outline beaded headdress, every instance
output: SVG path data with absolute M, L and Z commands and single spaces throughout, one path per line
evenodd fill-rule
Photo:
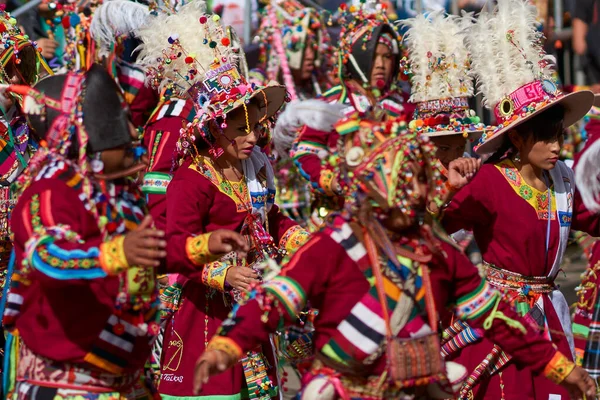
M 591 91 L 581 91 L 565 95 L 558 88 L 553 78 L 554 59 L 545 53 L 542 42 L 543 34 L 537 29 L 538 25 L 536 20 L 537 10 L 528 0 L 499 0 L 493 13 L 482 12 L 473 22 L 469 29 L 466 42 L 472 58 L 472 70 L 476 76 L 478 89 L 484 99 L 484 105 L 492 110 L 496 118 L 497 128 L 483 134 L 475 151 L 480 155 L 493 153 L 501 147 L 505 133 L 550 107 L 561 105 L 565 108 L 564 126 L 568 127 L 583 117 L 590 109 L 595 99 Z
M 2 50 L 0 53 L 0 59 L 1 69 L 0 82 L 9 83 L 10 79 L 5 69 L 12 59 L 17 67 L 22 63 L 21 53 L 24 49 L 30 47 L 33 49 L 35 60 L 30 60 L 36 63 L 33 67 L 35 71 L 34 76 L 28 78 L 24 77 L 25 83 L 31 85 L 36 83 L 38 78 L 37 72 L 40 66 L 44 67 L 48 73 L 52 73 L 40 53 L 41 50 L 35 42 L 31 41 L 27 35 L 23 35 L 17 25 L 17 20 L 10 15 L 5 9 L 5 5 L 0 5 L 0 30 Z
M 351 77 L 366 86 L 370 84 L 370 76 L 375 48 L 380 39 L 383 44 L 389 44 L 394 55 L 400 56 L 400 48 L 401 38 L 395 26 L 391 24 L 386 14 L 386 5 L 378 4 L 372 0 L 368 0 L 356 5 L 347 6 L 345 3 L 340 6 L 340 15 L 337 22 L 341 27 L 337 52 L 337 65 L 334 71 L 338 79 L 343 80 Z
M 293 100 L 296 98 L 293 82 L 290 76 L 290 69 L 297 70 L 302 68 L 306 46 L 311 46 L 315 54 L 314 65 L 318 71 L 326 63 L 331 62 L 333 51 L 330 37 L 326 28 L 325 19 L 314 8 L 305 7 L 295 0 L 277 0 L 266 6 L 262 20 L 260 30 L 254 41 L 260 45 L 260 57 L 259 62 L 269 80 L 279 80 L 280 71 Z
M 82 0 L 78 1 L 56 0 L 43 0 L 43 3 L 47 4 L 50 9 L 55 11 L 54 17 L 46 21 L 51 28 L 50 37 L 54 35 L 56 30 L 60 27 L 64 33 L 65 42 L 64 53 L 62 59 L 62 68 L 53 65 L 53 68 L 61 72 L 87 70 L 95 61 L 95 42 L 91 39 L 89 31 L 94 11 L 102 2 L 102 0 Z
M 414 176 L 411 163 L 415 163 L 424 168 L 430 185 L 430 196 L 440 195 L 443 185 L 440 165 L 435 156 L 435 147 L 426 137 L 415 132 L 406 130 L 406 124 L 403 118 L 382 122 L 361 119 L 357 113 L 336 123 L 336 130 L 342 137 L 341 141 L 342 145 L 338 146 L 339 156 L 338 164 L 339 182 L 347 196 L 346 204 L 352 207 L 360 208 L 366 200 L 370 200 L 375 211 L 382 213 L 393 208 L 400 208 L 405 215 L 416 216 L 412 198 L 419 195 L 414 190 Z
M 189 137 L 193 143 L 196 129 L 205 133 L 206 123 L 218 118 L 222 120 L 221 127 L 226 127 L 226 114 L 239 107 L 245 107 L 252 98 L 257 98 L 261 111 L 261 122 L 273 116 L 280 108 L 286 97 L 286 89 L 278 84 L 270 84 L 265 87 L 259 87 L 248 83 L 238 69 L 239 53 L 232 45 L 232 41 L 219 21 L 220 16 L 207 14 L 203 2 L 196 1 L 184 5 L 175 13 L 169 14 L 159 13 L 138 31 L 138 36 L 143 42 L 137 63 L 146 70 L 148 82 L 154 87 L 181 97 L 189 96 L 193 99 L 197 112 L 197 118 L 182 132 L 182 136 Z
M 479 136 L 486 128 L 469 106 L 468 99 L 474 95 L 473 79 L 470 75 L 470 57 L 464 42 L 466 32 L 460 24 L 461 19 L 455 16 L 446 16 L 441 12 L 435 12 L 428 15 L 419 14 L 414 18 L 402 22 L 409 28 L 403 37 L 408 54 L 408 73 L 412 84 L 410 102 L 416 103 L 414 118 L 409 124 L 409 129 L 432 136 L 436 136 L 462 134 L 465 138 Z

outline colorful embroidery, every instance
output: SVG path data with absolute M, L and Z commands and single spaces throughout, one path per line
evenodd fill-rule
M 540 220 L 548 220 L 548 191 L 541 192 L 535 188 L 527 184 L 521 176 L 511 160 L 509 159 L 505 159 L 495 165 L 500 172 L 506 179 L 516 193 L 534 208 Z M 551 210 L 551 218 L 552 220 L 556 219 L 556 201 L 554 193 L 553 185 L 551 185 L 551 197 L 552 201 Z
M 331 170 L 327 169 L 323 169 L 320 173 L 319 181 L 319 185 L 326 195 L 331 196 L 335 195 L 333 188 L 333 182 L 335 178 L 335 174 Z
M 157 172 L 149 172 L 144 175 L 144 180 L 141 189 L 144 194 L 166 194 L 167 188 L 172 178 L 169 174 Z
M 310 233 L 300 226 L 296 225 L 287 230 L 282 237 L 279 242 L 279 247 L 284 248 L 287 252 L 289 256 L 293 255 L 299 248 L 307 242 L 310 237 Z
M 215 260 L 219 258 L 219 256 L 216 256 L 210 253 L 209 248 L 209 240 L 211 233 L 207 233 L 187 238 L 186 243 L 186 253 L 188 258 L 191 262 L 197 266 L 202 266 Z
M 27 258 L 29 265 L 48 276 L 55 279 L 65 280 L 68 279 L 93 279 L 105 277 L 106 273 L 101 267 L 98 261 L 100 250 L 96 247 L 92 247 L 87 250 L 78 249 L 70 251 L 62 248 L 54 244 L 55 238 L 51 236 L 43 236 L 40 238 L 34 237 L 26 243 L 27 254 Z
M 480 317 L 492 309 L 498 300 L 500 294 L 495 289 L 494 290 L 486 280 L 482 280 L 478 288 L 472 292 L 458 299 L 456 307 L 456 315 L 463 320 L 470 319 L 475 319 Z
M 306 294 L 300 285 L 294 279 L 287 277 L 279 276 L 264 284 L 265 291 L 274 295 L 285 308 L 291 318 L 295 320 L 305 306 L 306 304 Z
M 236 361 L 240 359 L 243 353 L 242 350 L 238 344 L 230 338 L 223 336 L 215 335 L 210 341 L 208 345 L 207 350 L 217 350 L 222 351 L 231 356 L 232 359 L 236 360 Z
M 226 262 L 221 261 L 217 261 L 206 265 L 203 270 L 202 276 L 202 280 L 205 285 L 212 288 L 216 289 L 220 291 L 224 291 L 226 275 L 231 265 Z
M 236 206 L 237 212 L 247 212 L 252 209 L 252 204 L 250 196 L 245 180 L 238 182 L 231 182 L 223 180 L 221 174 L 218 173 L 208 158 L 204 157 L 200 157 L 198 160 L 198 166 L 192 164 L 189 168 L 201 174 L 218 188 L 220 192 L 224 194 L 234 201 Z
M 319 143 L 308 141 L 300 141 L 292 150 L 291 155 L 295 161 L 296 160 L 301 157 L 308 155 L 315 155 L 322 159 L 324 154 L 328 154 L 327 146 Z
M 559 384 L 571 373 L 575 366 L 573 362 L 569 361 L 569 359 L 561 353 L 557 351 L 553 357 L 544 370 L 544 375 L 549 379 L 555 383 Z
M 120 235 L 107 242 L 100 244 L 99 262 L 103 270 L 109 275 L 117 275 L 129 268 L 128 262 L 124 252 L 124 243 L 125 235 Z

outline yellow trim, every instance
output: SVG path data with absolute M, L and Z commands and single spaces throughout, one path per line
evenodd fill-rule
M 215 335 L 210 341 L 207 347 L 207 350 L 216 350 L 221 351 L 225 353 L 230 356 L 236 362 L 241 358 L 243 353 L 241 347 L 232 339 L 227 337 Z
M 203 270 L 202 279 L 203 283 L 207 286 L 220 291 L 223 292 L 225 288 L 225 283 L 227 274 L 229 270 L 232 266 L 226 262 L 222 261 L 216 261 L 206 265 Z
M 117 275 L 128 269 L 129 265 L 124 250 L 124 243 L 125 235 L 120 235 L 107 242 L 102 243 L 100 246 L 100 250 L 99 261 L 102 268 L 108 275 Z
M 310 237 L 310 233 L 300 226 L 296 225 L 288 229 L 281 238 L 279 244 L 279 248 L 284 248 L 287 252 L 289 256 L 293 255 L 299 248 L 307 242 Z
M 187 238 L 185 248 L 187 257 L 191 262 L 197 266 L 201 266 L 216 260 L 221 257 L 211 254 L 209 247 L 209 241 L 211 233 L 206 233 L 196 236 Z
M 122 373 L 123 369 L 120 367 L 110 362 L 91 353 L 85 354 L 84 360 L 88 363 L 111 373 L 118 374 Z
M 319 185 L 325 193 L 326 195 L 330 196 L 334 196 L 335 194 L 333 191 L 332 185 L 335 175 L 332 170 L 326 169 L 325 169 L 320 172 L 319 183 Z
M 217 171 L 209 158 L 201 156 L 197 158 L 197 159 L 195 164 L 191 164 L 189 168 L 197 172 L 208 180 L 219 189 L 219 191 L 231 199 L 236 205 L 237 212 L 247 212 L 252 209 L 252 204 L 250 198 L 250 194 L 244 178 L 239 182 L 233 182 L 223 179 L 223 176 Z
M 561 353 L 557 351 L 549 363 L 548 363 L 543 372 L 546 377 L 553 382 L 557 384 L 562 383 L 565 378 L 570 374 L 575 367 L 575 364 L 572 362 L 565 356 Z
M 548 203 L 546 197 L 549 195 L 547 191 L 542 192 L 531 186 L 525 182 L 518 170 L 510 159 L 505 159 L 495 165 L 495 166 L 504 177 L 513 189 L 516 194 L 527 202 L 537 213 L 538 219 L 547 220 Z M 551 197 L 552 201 L 551 212 L 551 218 L 552 220 L 556 219 L 556 201 L 553 188 L 551 186 Z

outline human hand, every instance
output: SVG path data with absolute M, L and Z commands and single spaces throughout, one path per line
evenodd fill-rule
M 198 360 L 195 367 L 193 387 L 194 395 L 198 395 L 201 391 L 203 385 L 206 384 L 211 376 L 224 371 L 235 363 L 238 360 L 233 360 L 230 355 L 222 351 L 216 350 L 206 350 Z
M 234 251 L 241 257 L 246 257 L 249 247 L 248 243 L 241 234 L 230 230 L 220 229 L 210 233 L 208 247 L 209 252 L 214 255 L 225 254 Z
M 146 216 L 140 225 L 134 230 L 127 233 L 123 244 L 125 255 L 129 264 L 142 267 L 158 267 L 162 258 L 166 257 L 166 248 L 167 244 L 164 239 L 165 233 L 152 227 L 153 221 L 151 216 Z
M 58 43 L 55 40 L 47 38 L 41 38 L 36 41 L 38 45 L 41 49 L 41 53 L 44 58 L 48 60 L 54 58 L 56 51 L 58 47 Z
M 589 400 L 596 399 L 596 385 L 593 379 L 591 378 L 586 370 L 580 367 L 576 366 L 571 372 L 563 381 L 561 384 L 563 386 L 569 391 L 571 399 L 581 400 L 585 398 Z
M 458 190 L 466 185 L 475 175 L 481 166 L 481 159 L 467 158 L 458 158 L 458 159 L 451 161 L 448 168 L 448 182 L 450 186 Z
M 258 273 L 251 268 L 247 267 L 238 266 L 234 266 L 229 268 L 226 275 L 226 282 L 230 284 L 234 288 L 240 290 L 247 291 L 250 289 L 250 285 L 258 283 Z

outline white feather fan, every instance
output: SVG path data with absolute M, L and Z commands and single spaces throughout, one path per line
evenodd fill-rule
M 469 97 L 473 95 L 473 84 L 472 79 L 469 75 L 469 54 L 464 42 L 466 33 L 460 19 L 455 16 L 445 16 L 443 12 L 439 11 L 426 15 L 420 14 L 401 23 L 409 28 L 405 35 L 405 44 L 408 51 L 411 74 L 412 92 L 410 101 L 415 103 L 437 99 L 463 97 Z
M 529 0 L 498 0 L 497 6 L 493 14 L 483 13 L 476 19 L 470 28 L 466 41 L 472 60 L 472 71 L 476 77 L 478 90 L 484 96 L 484 106 L 492 108 L 506 96 L 525 84 L 536 80 L 551 79 L 554 59 L 543 51 L 542 42 L 543 34 L 537 30 L 538 24 L 536 20 L 537 10 Z
M 131 34 L 143 25 L 150 14 L 148 7 L 138 3 L 128 0 L 114 0 L 107 1 L 100 5 L 94 13 L 90 27 L 90 35 L 95 40 L 99 47 L 99 56 L 106 56 L 110 53 L 111 47 L 115 42 L 116 38 L 125 35 Z
M 206 4 L 202 1 L 193 1 L 182 6 L 176 14 L 161 14 L 151 17 L 145 25 L 138 30 L 138 37 L 144 42 L 139 48 L 140 52 L 137 63 L 146 70 L 157 70 L 159 66 L 164 67 L 163 74 L 160 85 L 160 91 L 172 82 L 176 91 L 182 95 L 195 84 L 204 80 L 206 72 L 210 70 L 210 66 L 216 59 L 222 62 L 230 63 L 237 66 L 238 57 L 231 46 L 222 45 L 221 39 L 226 36 L 220 22 L 213 20 L 213 16 L 206 13 Z M 185 53 L 168 63 L 163 63 L 164 57 L 175 52 L 169 43 L 169 38 L 177 38 Z M 193 79 L 186 79 L 187 71 L 193 68 L 198 72 Z M 195 59 L 193 64 L 185 63 L 186 55 Z M 206 23 L 202 24 L 198 21 L 203 16 L 207 18 Z M 213 49 L 208 45 L 211 41 L 215 41 L 216 45 Z
M 301 127 L 305 125 L 313 129 L 328 132 L 332 130 L 335 123 L 344 117 L 342 110 L 347 106 L 337 103 L 332 104 L 316 99 L 302 101 L 296 100 L 287 104 L 284 111 L 279 116 L 273 134 L 273 143 L 276 150 L 280 157 L 284 159 L 288 158 L 290 150 Z

